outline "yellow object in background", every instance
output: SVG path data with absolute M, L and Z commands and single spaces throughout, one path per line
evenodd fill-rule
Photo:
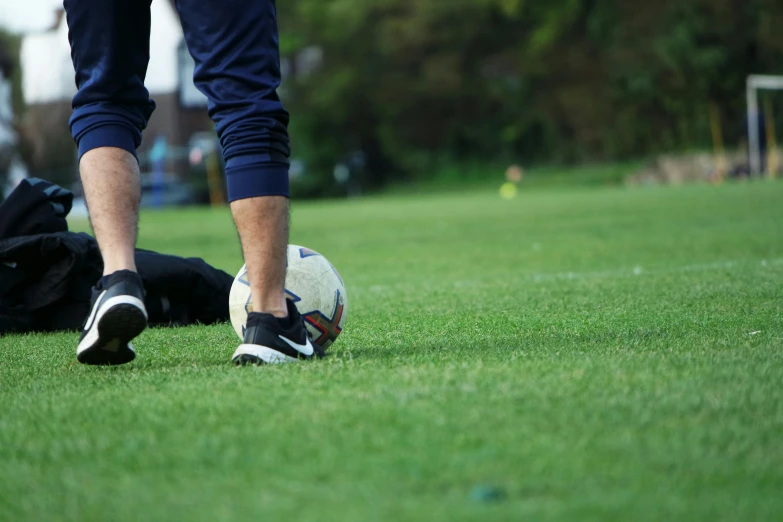
M 500 191 L 500 196 L 504 199 L 509 200 L 515 197 L 517 193 L 517 188 L 515 184 L 510 182 L 506 182 L 501 186 Z
M 222 206 L 224 203 L 224 197 L 221 180 L 219 153 L 217 149 L 216 149 L 209 152 L 207 160 L 207 177 L 210 195 L 210 202 L 212 206 Z

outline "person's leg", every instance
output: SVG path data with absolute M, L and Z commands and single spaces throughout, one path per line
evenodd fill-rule
M 104 262 L 104 278 L 98 282 L 92 305 L 77 352 L 78 360 L 91 364 L 119 364 L 132 360 L 135 355 L 129 343 L 146 325 L 147 316 L 143 304 L 143 288 L 136 272 L 134 257 L 140 196 L 140 178 L 136 150 L 141 141 L 141 133 L 155 107 L 144 85 L 149 54 L 150 0 L 64 0 L 78 93 L 74 97 L 70 127 L 79 152 L 79 166 L 91 222 Z
M 74 111 L 70 121 L 71 130 L 78 147 L 80 172 L 92 224 L 104 261 L 104 276 L 122 269 L 135 270 L 134 251 L 137 232 L 137 216 L 140 197 L 140 177 L 135 152 L 141 141 L 141 134 L 155 106 L 143 84 L 149 58 L 150 0 L 64 0 L 72 55 L 78 91 L 73 100 Z
M 289 235 L 288 223 L 289 203 L 287 197 L 277 196 L 263 196 L 231 201 L 231 211 L 241 240 L 244 258 L 248 269 L 248 278 L 251 285 L 251 294 L 254 311 L 268 313 L 283 319 L 288 315 L 285 299 L 286 254 Z
M 138 226 L 138 211 L 140 200 L 140 176 L 138 162 L 130 152 L 121 148 L 105 146 L 89 150 L 81 157 L 79 167 L 91 224 L 100 248 L 104 265 L 103 275 L 108 275 L 119 270 L 136 271 L 134 255 Z
M 285 298 L 285 283 L 289 212 L 288 207 L 289 186 L 288 171 L 289 146 L 287 129 L 288 114 L 281 104 L 276 91 L 280 83 L 280 71 L 275 0 L 177 0 L 176 4 L 189 50 L 196 64 L 194 75 L 195 85 L 209 98 L 209 114 L 215 122 L 226 164 L 226 177 L 231 210 L 240 237 L 251 290 L 253 310 L 249 317 L 244 345 L 276 344 L 272 357 L 237 352 L 233 360 L 240 362 L 269 362 L 312 355 L 313 351 L 296 309 Z M 292 350 L 274 335 L 278 330 L 299 348 Z
M 284 285 L 288 234 L 288 116 L 276 93 L 280 79 L 276 15 L 274 0 L 177 0 L 176 5 L 179 12 L 188 48 L 196 63 L 194 78 L 196 86 L 209 98 L 209 114 L 215 123 L 226 163 L 227 188 L 231 209 L 241 241 L 251 287 L 254 311 L 268 312 L 278 317 L 286 317 Z

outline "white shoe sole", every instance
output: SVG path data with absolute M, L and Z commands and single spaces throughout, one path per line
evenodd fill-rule
M 77 359 L 80 363 L 95 365 L 114 365 L 127 363 L 135 358 L 135 353 L 129 341 L 137 336 L 146 328 L 148 318 L 143 302 L 136 297 L 125 295 L 119 295 L 109 299 L 101 305 L 87 333 L 80 342 L 77 349 Z
M 236 364 L 277 364 L 299 362 L 299 360 L 286 355 L 271 348 L 264 346 L 252 344 L 242 344 L 237 348 L 232 357 L 232 361 Z

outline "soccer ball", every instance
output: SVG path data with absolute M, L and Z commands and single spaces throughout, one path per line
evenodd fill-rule
M 325 350 L 334 342 L 343 329 L 347 310 L 347 294 L 341 277 L 335 268 L 325 257 L 314 251 L 298 245 L 287 245 L 287 268 L 285 284 L 286 297 L 294 303 L 303 318 L 312 340 Z M 246 265 L 243 265 L 232 285 L 229 297 L 229 308 L 231 322 L 238 336 L 243 340 L 248 313 L 252 312 L 251 292 L 248 280 Z

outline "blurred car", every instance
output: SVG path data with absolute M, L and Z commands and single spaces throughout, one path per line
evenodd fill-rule
M 189 184 L 181 182 L 168 175 L 164 179 L 163 183 L 155 183 L 148 174 L 142 174 L 142 182 L 140 208 L 157 208 L 194 205 L 199 203 L 196 192 Z M 72 210 L 69 215 L 73 217 L 87 217 L 88 213 L 83 193 L 80 186 L 73 186 L 73 192 L 78 195 L 74 198 Z
M 195 191 L 189 184 L 179 181 L 170 175 L 166 175 L 162 183 L 156 183 L 149 174 L 142 174 L 141 200 L 140 205 L 143 208 L 180 206 L 194 205 L 198 203 Z

